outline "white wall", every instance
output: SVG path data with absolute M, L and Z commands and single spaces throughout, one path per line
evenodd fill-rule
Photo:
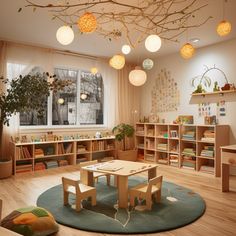
M 198 104 L 190 104 L 191 94 L 194 89 L 191 85 L 191 79 L 198 75 L 202 75 L 205 70 L 204 66 L 213 67 L 214 65 L 224 71 L 230 83 L 234 83 L 236 86 L 236 39 L 232 40 L 202 48 L 197 49 L 194 57 L 188 60 L 183 59 L 178 53 L 159 58 L 154 62 L 155 64 L 154 68 L 148 74 L 148 80 L 142 88 L 141 95 L 141 116 L 148 116 L 151 111 L 151 93 L 154 82 L 160 70 L 164 68 L 171 73 L 172 76 L 178 84 L 178 87 L 180 91 L 180 106 L 176 112 L 172 112 L 158 113 L 158 116 L 162 119 L 164 118 L 166 122 L 172 122 L 179 115 L 194 115 L 194 123 L 199 124 L 203 124 L 204 122 L 203 117 L 198 116 Z M 219 124 L 229 124 L 231 128 L 230 139 L 231 144 L 236 143 L 236 123 L 234 119 L 236 118 L 236 94 L 230 98 L 231 102 L 226 103 L 226 117 L 217 117 L 219 121 Z M 212 79 L 213 82 L 218 81 L 220 85 L 224 84 L 224 78 L 220 73 L 212 71 L 208 74 Z M 228 100 L 227 96 L 216 99 L 224 100 Z M 203 101 L 207 102 L 206 97 Z M 216 104 L 212 106 L 216 106 Z

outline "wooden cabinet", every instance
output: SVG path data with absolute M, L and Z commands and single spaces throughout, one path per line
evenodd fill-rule
M 105 158 L 111 157 L 115 157 L 116 153 L 115 146 L 115 140 L 114 136 L 97 139 L 80 139 L 53 141 L 38 142 L 24 143 L 11 143 L 11 154 L 13 162 L 13 174 L 24 172 L 41 170 L 49 168 L 57 167 L 67 165 L 74 165 L 79 163 L 83 161 L 87 161 L 97 159 L 100 161 Z
M 145 161 L 152 162 L 174 166 L 180 168 L 185 168 L 212 174 L 218 177 L 221 175 L 220 146 L 227 145 L 229 144 L 229 125 L 198 125 L 188 124 L 184 125 L 174 124 L 144 123 L 136 123 L 136 146 L 138 150 L 138 159 L 141 161 Z

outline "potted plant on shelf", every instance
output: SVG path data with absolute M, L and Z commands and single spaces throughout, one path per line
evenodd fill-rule
M 25 76 L 19 76 L 18 78 L 10 80 L 0 77 L 0 85 L 3 89 L 6 85 L 6 90 L 0 92 L 0 179 L 8 177 L 12 174 L 12 162 L 11 158 L 3 155 L 2 144 L 3 131 L 4 125 L 9 126 L 10 117 L 14 114 L 18 112 L 25 112 L 35 110 L 39 118 L 42 117 L 45 111 L 43 105 L 47 100 L 46 98 L 50 95 L 50 91 L 57 91 L 67 84 L 61 84 L 54 76 L 50 76 L 47 72 L 42 74 L 39 73 L 34 75 L 29 74 Z M 47 80 L 51 78 L 52 82 L 50 84 Z
M 137 160 L 137 150 L 135 149 L 128 149 L 127 143 L 128 139 L 130 139 L 132 138 L 134 134 L 134 127 L 128 124 L 122 123 L 113 128 L 112 132 L 115 134 L 115 139 L 120 142 L 121 142 L 122 148 L 122 150 L 118 150 L 118 159 L 122 160 L 135 161 Z

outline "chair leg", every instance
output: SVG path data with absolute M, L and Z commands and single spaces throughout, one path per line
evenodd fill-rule
M 146 208 L 147 210 L 151 210 L 152 206 L 152 197 L 148 197 L 147 199 L 146 197 Z
M 110 186 L 110 175 L 106 175 L 107 181 L 107 186 Z
M 76 211 L 80 211 L 81 209 L 81 199 L 80 198 L 76 198 Z
M 93 195 L 91 199 L 92 199 L 91 204 L 93 206 L 97 205 L 96 204 L 96 195 L 97 194 Z
M 157 192 L 156 191 L 155 198 L 156 202 L 161 202 L 161 190 Z
M 65 191 L 63 192 L 64 198 L 64 205 L 68 205 L 68 200 L 69 202 L 68 198 L 69 200 L 69 193 Z
M 135 202 L 135 198 L 133 194 L 130 194 L 130 206 L 134 206 Z

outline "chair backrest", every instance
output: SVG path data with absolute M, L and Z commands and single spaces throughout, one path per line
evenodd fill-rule
M 70 188 L 71 187 L 75 189 L 75 193 L 78 194 L 76 193 L 81 193 L 81 190 L 80 189 L 78 180 L 74 180 L 64 177 L 62 177 L 63 190 L 66 191 L 68 191 Z
M 149 180 L 148 184 L 147 193 L 150 193 L 151 195 L 152 189 L 153 185 L 154 186 L 158 189 L 161 189 L 162 185 L 163 176 L 159 176 L 155 177 Z

